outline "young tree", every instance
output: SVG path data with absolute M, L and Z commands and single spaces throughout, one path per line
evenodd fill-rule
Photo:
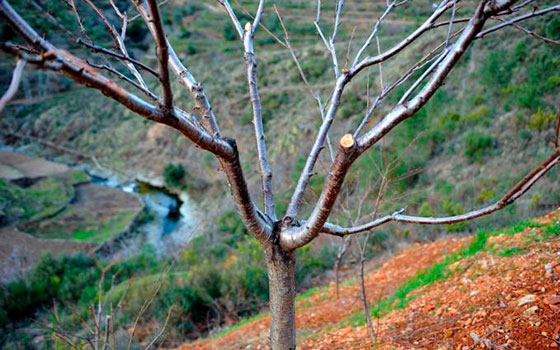
M 533 0 L 482 0 L 459 7 L 460 0 L 442 0 L 427 19 L 410 34 L 388 50 L 380 51 L 377 34 L 382 23 L 392 10 L 409 0 L 388 0 L 385 11 L 373 25 L 373 29 L 356 54 L 343 66 L 335 46 L 344 0 L 336 0 L 333 31 L 328 37 L 321 27 L 321 0 L 317 1 L 317 12 L 314 24 L 320 38 L 331 55 L 334 74 L 334 86 L 325 109 L 319 95 L 315 95 L 323 119 L 285 213 L 277 217 L 271 168 L 267 156 L 267 147 L 263 125 L 253 37 L 261 24 L 266 0 L 259 1 L 252 21 L 243 26 L 227 0 L 218 0 L 231 20 L 244 51 L 248 88 L 251 98 L 255 138 L 264 203 L 261 210 L 250 194 L 240 162 L 236 142 L 223 133 L 202 85 L 181 61 L 167 39 L 156 0 L 131 0 L 154 38 L 158 66 L 157 70 L 129 56 L 124 41 L 128 17 L 110 0 L 115 12 L 123 23 L 120 32 L 101 9 L 91 0 L 84 0 L 102 20 L 114 43 L 115 50 L 96 45 L 88 39 L 74 0 L 65 0 L 82 28 L 83 40 L 69 33 L 69 37 L 93 52 L 121 62 L 128 72 L 124 73 L 107 64 L 98 64 L 56 46 L 39 33 L 5 0 L 0 0 L 0 15 L 23 38 L 23 43 L 1 43 L 1 50 L 37 68 L 63 73 L 78 83 L 95 89 L 142 117 L 175 128 L 200 148 L 215 155 L 225 176 L 238 212 L 246 228 L 260 243 L 265 251 L 270 289 L 270 344 L 273 349 L 295 349 L 295 307 L 294 251 L 310 243 L 321 233 L 342 237 L 370 230 L 386 223 L 395 222 L 433 225 L 457 223 L 490 214 L 507 206 L 523 195 L 542 177 L 560 161 L 557 137 L 552 154 L 519 182 L 495 204 L 463 214 L 447 217 L 418 217 L 405 215 L 403 209 L 353 227 L 342 227 L 328 222 L 348 170 L 356 160 L 386 136 L 398 125 L 418 112 L 444 83 L 450 72 L 473 42 L 503 28 L 511 26 L 548 43 L 558 43 L 520 26 L 522 21 L 560 10 L 560 5 L 528 9 L 533 6 Z M 384 86 L 355 130 L 339 139 L 337 151 L 331 147 L 329 132 L 339 109 L 343 93 L 350 82 L 368 67 L 379 66 L 435 29 L 442 27 L 448 28 L 446 38 L 389 85 Z M 301 218 L 300 207 L 318 158 L 326 144 L 331 149 L 332 161 L 320 195 L 308 217 Z M 370 119 L 372 113 L 395 87 L 411 79 L 418 70 L 422 72 L 393 108 L 375 124 Z M 174 102 L 171 80 L 176 79 L 188 91 L 195 105 L 193 114 L 178 108 Z M 145 73 L 155 76 L 159 82 L 161 96 L 156 95 L 144 78 Z M 19 63 L 14 75 L 15 88 L 24 64 Z M 373 41 L 377 42 L 377 55 L 367 55 Z M 287 39 L 285 45 L 290 50 L 300 72 L 303 72 Z M 47 14 L 54 26 L 62 26 L 51 14 Z M 104 75 L 110 74 L 119 78 L 122 85 Z M 490 19 L 500 21 L 495 25 L 487 25 Z M 133 88 L 140 96 L 128 90 Z M 460 11 L 465 17 L 457 17 Z

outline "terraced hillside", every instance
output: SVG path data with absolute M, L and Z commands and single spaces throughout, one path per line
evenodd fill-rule
M 2 238 L 0 245 L 1 256 L 0 265 L 0 278 L 7 281 L 21 275 L 38 262 L 41 255 L 48 253 L 56 255 L 69 254 L 78 251 L 91 251 L 101 243 L 128 230 L 137 216 L 145 206 L 137 196 L 117 190 L 92 184 L 88 175 L 65 165 L 48 161 L 40 158 L 32 158 L 23 154 L 4 151 L 0 151 L 0 231 Z

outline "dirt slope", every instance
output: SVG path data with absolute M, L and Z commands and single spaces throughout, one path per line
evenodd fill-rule
M 486 235 L 478 250 L 469 251 L 480 237 L 458 239 L 451 238 L 409 248 L 370 272 L 367 278 L 368 295 L 372 307 L 383 304 L 382 300 L 393 301 L 392 305 L 377 306 L 388 311 L 374 322 L 378 336 L 376 349 L 537 349 L 560 348 L 560 235 L 559 228 L 560 210 L 544 217 L 511 230 Z M 341 298 L 336 301 L 332 285 L 297 300 L 298 349 L 372 349 L 372 344 L 363 322 L 352 320 L 360 317 L 359 285 L 347 281 L 341 289 Z M 243 324 L 220 336 L 184 345 L 179 349 L 266 349 L 269 319 L 266 315 Z M 445 267 L 437 280 L 420 285 L 408 294 L 406 308 L 397 307 L 397 299 L 389 299 L 395 292 L 425 269 L 433 269 L 439 264 Z

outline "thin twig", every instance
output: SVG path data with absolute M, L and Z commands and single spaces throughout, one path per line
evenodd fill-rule
M 560 107 L 559 107 L 557 112 L 557 116 L 556 123 L 554 140 L 553 144 L 554 146 L 554 150 L 556 151 L 558 150 L 560 134 Z
M 8 102 L 13 99 L 17 92 L 23 73 L 26 63 L 25 59 L 18 59 L 15 67 L 13 72 L 12 79 L 8 88 L 4 94 L 0 99 L 0 114 L 1 114 Z
M 102 47 L 89 43 L 79 39 L 77 42 L 85 46 L 93 52 L 103 53 L 114 57 L 124 61 L 127 61 L 149 72 L 153 75 L 159 79 L 159 74 L 155 70 L 143 63 L 130 57 Z

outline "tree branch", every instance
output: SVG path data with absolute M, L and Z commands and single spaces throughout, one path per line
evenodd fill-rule
M 451 5 L 448 3 L 439 7 L 427 21 L 406 39 L 399 44 L 383 54 L 377 56 L 373 58 L 365 58 L 347 71 L 342 73 L 342 75 L 338 75 L 328 110 L 322 123 L 320 129 L 302 172 L 290 201 L 286 214 L 287 218 L 295 219 L 298 213 L 301 200 L 311 177 L 313 173 L 313 169 L 321 151 L 327 134 L 331 126 L 339 106 L 341 97 L 346 84 L 364 68 L 383 61 L 393 56 L 417 38 L 423 33 L 431 28 L 437 18 L 441 16 Z M 334 37 L 336 32 L 334 29 L 330 43 L 323 39 L 327 48 L 333 48 Z M 335 67 L 335 72 L 338 72 L 338 64 L 336 60 L 336 53 L 332 51 L 333 57 L 333 63 Z M 337 12 L 342 6 L 340 0 L 337 4 Z M 339 13 L 335 22 L 335 30 L 337 27 L 336 23 L 339 19 Z M 319 18 L 319 10 L 316 18 Z M 320 8 L 320 2 L 317 7 Z M 316 23 L 319 31 L 320 29 Z
M 188 91 L 195 102 L 195 106 L 194 109 L 202 116 L 202 120 L 206 130 L 216 137 L 221 137 L 221 133 L 215 116 L 201 83 L 197 82 L 192 74 L 181 62 L 171 45 L 168 44 L 169 59 L 169 63 L 172 69 L 178 77 L 179 81 Z M 149 12 L 145 5 L 139 0 L 133 0 L 138 11 L 147 25 L 152 35 L 155 38 L 157 34 L 154 27 L 151 25 Z
M 511 26 L 516 29 L 524 33 L 544 42 L 548 44 L 560 46 L 560 40 L 554 40 L 541 35 L 533 31 L 526 29 L 526 28 L 512 22 Z M 500 17 L 496 17 L 497 20 L 505 23 L 508 21 Z
M 173 70 L 179 78 L 180 83 L 186 87 L 195 101 L 195 108 L 202 116 L 204 127 L 211 133 L 210 137 L 226 143 L 231 153 L 213 153 L 217 155 L 220 165 L 226 176 L 235 203 L 244 224 L 253 235 L 262 243 L 267 242 L 271 235 L 271 225 L 264 216 L 260 214 L 251 198 L 245 179 L 239 159 L 238 151 L 234 139 L 221 139 L 221 134 L 214 114 L 201 84 L 197 82 L 192 74 L 181 62 L 172 47 L 168 43 L 169 58 L 169 62 Z M 135 4 L 140 14 L 150 30 L 153 36 L 156 37 L 157 33 L 150 21 L 150 16 L 145 5 L 139 0 L 135 0 Z M 192 123 L 186 117 L 179 118 L 173 119 L 182 123 Z M 181 126 L 178 124 L 179 131 Z
M 15 67 L 13 72 L 12 79 L 8 88 L 4 94 L 0 99 L 0 114 L 1 114 L 8 102 L 13 99 L 13 98 L 17 92 L 22 76 L 26 63 L 25 59 L 18 59 Z
M 292 250 L 302 246 L 308 243 L 315 238 L 329 216 L 333 206 L 336 201 L 344 180 L 346 173 L 353 162 L 359 155 L 356 141 L 351 134 L 346 134 L 341 139 L 339 145 L 339 150 L 330 170 L 328 177 L 315 207 L 305 225 L 298 227 L 293 227 L 283 231 L 280 238 L 280 242 L 283 248 L 287 250 Z
M 256 14 L 253 21 L 252 26 L 252 33 L 254 34 L 260 23 L 264 9 L 264 5 L 266 1 L 267 0 L 260 0 L 259 3 Z
M 454 4 L 447 2 L 434 11 L 434 13 L 419 27 L 411 34 L 396 45 L 383 53 L 373 57 L 366 57 L 352 67 L 349 74 L 353 76 L 365 68 L 387 60 L 406 48 L 423 34 L 429 30 L 436 28 L 436 20 L 448 10 Z
M 278 40 L 280 44 L 286 48 L 290 53 L 293 60 L 296 65 L 299 75 L 309 91 L 312 97 L 317 103 L 320 115 L 322 120 L 325 120 L 324 109 L 319 92 L 315 93 L 305 74 L 297 56 L 291 44 L 290 40 L 289 33 L 279 12 L 275 4 L 273 7 L 281 25 L 285 37 L 285 41 Z M 334 161 L 334 153 L 331 142 L 329 134 L 327 132 L 326 139 L 327 145 L 329 149 L 330 156 L 332 161 Z
M 240 39 L 243 40 L 244 35 L 244 31 L 235 13 L 231 7 L 228 0 L 216 0 L 224 7 L 232 22 L 238 34 Z
M 340 192 L 341 185 L 349 168 L 357 157 L 371 147 L 397 125 L 415 114 L 431 97 L 443 83 L 449 72 L 482 29 L 486 20 L 496 13 L 511 5 L 516 0 L 506 0 L 498 4 L 493 3 L 491 7 L 487 7 L 488 0 L 481 0 L 473 16 L 459 38 L 450 49 L 436 69 L 432 77 L 417 95 L 410 101 L 398 105 L 382 120 L 373 128 L 355 142 L 356 146 L 349 152 L 345 150 L 342 144 L 338 152 L 336 160 L 333 164 L 318 201 L 305 225 L 301 227 L 295 227 L 285 230 L 281 237 L 281 243 L 284 249 L 291 250 L 303 246 L 315 238 L 324 225 Z M 431 16 L 432 20 L 438 17 Z M 428 21 L 421 28 L 425 26 Z
M 360 57 L 364 51 L 368 48 L 371 43 L 372 39 L 376 36 L 382 22 L 392 9 L 395 6 L 396 0 L 393 0 L 387 7 L 383 13 L 376 22 L 376 23 L 372 31 L 367 39 L 356 55 L 354 60 L 352 64 L 352 66 L 356 66 Z
M 92 63 L 93 62 L 86 61 L 88 65 L 98 69 L 103 69 L 115 75 L 119 78 L 135 87 L 153 101 L 159 103 L 160 101 L 156 95 L 155 95 L 149 90 L 145 88 L 137 82 L 129 78 L 117 70 L 112 67 L 108 65 L 100 65 Z
M 362 225 L 348 228 L 326 223 L 320 231 L 324 233 L 342 237 L 348 235 L 368 231 L 374 228 L 390 222 L 430 225 L 452 224 L 467 221 L 493 213 L 513 203 L 529 190 L 534 184 L 556 165 L 560 163 L 560 151 L 556 149 L 552 155 L 534 169 L 519 182 L 503 197 L 498 201 L 493 204 L 483 208 L 459 215 L 444 217 L 422 217 L 403 215 L 404 209 L 399 210 L 390 215 L 382 217 Z
M 482 38 L 487 35 L 504 27 L 509 26 L 515 23 L 529 19 L 534 17 L 539 16 L 555 11 L 560 11 L 560 4 L 553 6 L 549 7 L 542 10 L 530 12 L 525 14 L 508 20 L 502 23 L 487 29 L 481 32 L 477 36 L 477 38 Z
M 3 0 L 0 3 L 0 16 L 6 20 L 22 38 L 39 51 L 45 52 L 39 57 L 32 57 L 28 62 L 36 64 L 46 69 L 60 72 L 68 76 L 80 84 L 97 89 L 107 96 L 118 102 L 134 112 L 150 120 L 169 125 L 177 129 L 200 147 L 227 160 L 235 159 L 235 154 L 230 144 L 209 134 L 197 127 L 186 117 L 187 113 L 176 108 L 173 112 L 173 118 L 166 118 L 163 112 L 155 106 L 130 93 L 114 82 L 106 78 L 84 61 L 64 50 L 60 50 L 37 34 L 11 6 L 7 1 Z M 21 52 L 2 48 L 12 55 L 21 55 Z
M 91 51 L 93 52 L 106 54 L 124 61 L 129 62 L 147 71 L 159 79 L 159 74 L 155 70 L 141 62 L 134 59 L 128 56 L 129 55 L 120 54 L 114 51 L 92 44 L 82 40 L 79 38 L 77 42 L 87 47 Z
M 219 159 L 220 163 L 229 183 L 232 196 L 238 209 L 239 213 L 244 224 L 250 232 L 254 234 L 258 241 L 264 244 L 268 244 L 272 236 L 272 228 L 273 222 L 259 211 L 251 198 L 245 179 L 237 151 L 235 140 L 231 139 L 226 139 L 234 150 L 237 156 L 232 161 L 226 161 Z
M 257 80 L 257 66 L 253 44 L 253 38 L 254 32 L 251 23 L 247 21 L 243 41 L 245 53 L 245 59 L 247 67 L 247 78 L 253 111 L 253 121 L 259 161 L 262 185 L 264 201 L 265 212 L 272 220 L 276 220 L 274 197 L 272 187 L 272 173 L 267 154 L 266 145 L 262 120 L 262 109 Z
M 343 74 L 337 79 L 331 101 L 309 155 L 307 158 L 304 168 L 301 173 L 287 209 L 286 217 L 295 219 L 298 213 L 302 197 L 313 173 L 313 169 L 318 159 L 329 130 L 339 106 L 343 90 L 348 81 L 348 74 Z
M 150 11 L 151 18 L 151 22 L 153 25 L 156 42 L 156 54 L 158 58 L 160 83 L 161 83 L 163 90 L 163 100 L 166 111 L 171 111 L 173 107 L 173 97 L 171 84 L 169 74 L 169 54 L 168 45 L 158 7 L 156 0 L 146 0 Z
M 115 4 L 111 1 L 111 3 L 117 14 L 117 15 L 123 19 L 123 25 L 121 34 L 118 33 L 115 27 L 108 19 L 101 9 L 100 9 L 90 0 L 84 0 L 98 15 L 101 19 L 107 28 L 112 38 L 115 45 L 121 52 L 124 57 L 124 63 L 132 74 L 134 75 L 138 82 L 144 89 L 149 91 L 149 88 L 145 82 L 142 76 L 131 61 L 126 47 L 124 42 L 126 31 L 127 19 L 126 14 L 121 14 Z
M 559 107 L 557 112 L 557 116 L 556 123 L 554 139 L 553 144 L 555 152 L 557 150 L 558 150 L 559 145 L 560 131 L 560 107 Z

